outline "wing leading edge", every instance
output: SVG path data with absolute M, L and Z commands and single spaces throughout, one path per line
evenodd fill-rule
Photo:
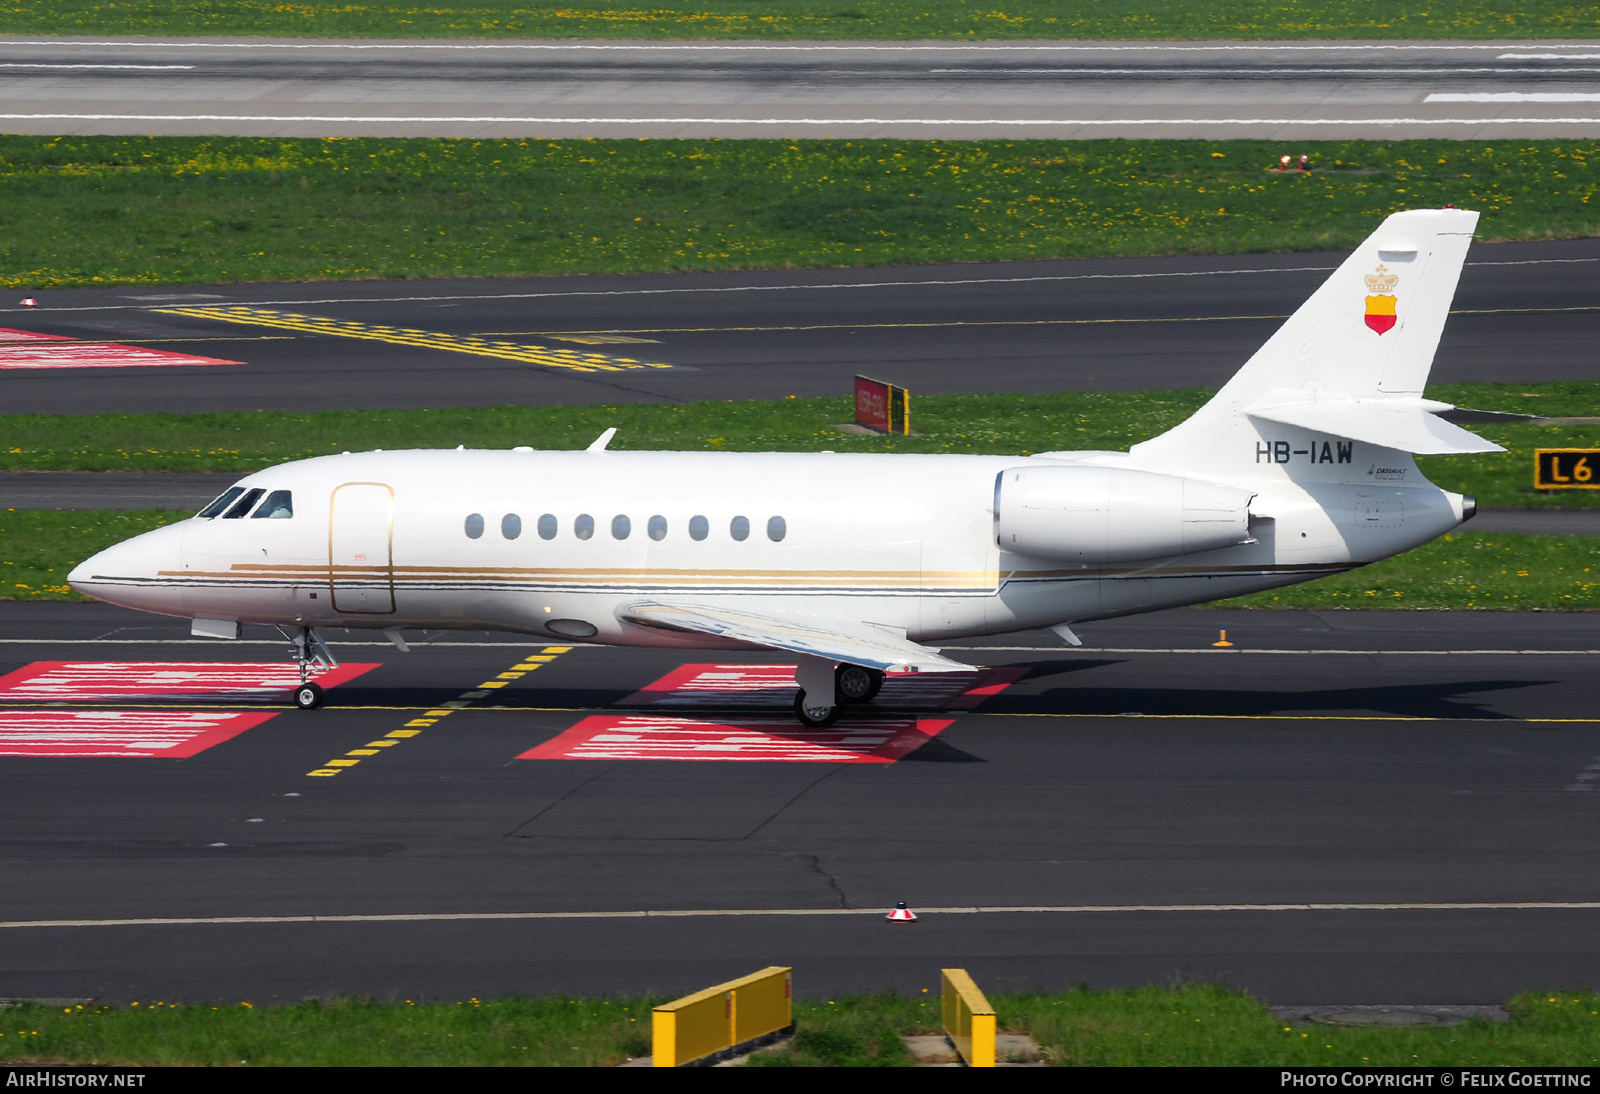
M 713 635 L 743 642 L 885 671 L 931 673 L 976 671 L 974 667 L 945 658 L 936 651 L 906 639 L 902 630 L 865 622 L 852 622 L 813 616 L 777 616 L 695 605 L 640 602 L 618 609 L 618 618 L 640 625 Z

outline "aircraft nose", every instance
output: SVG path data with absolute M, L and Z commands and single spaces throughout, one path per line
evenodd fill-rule
M 66 580 L 73 589 L 85 595 L 105 602 L 147 611 L 181 613 L 181 590 L 165 579 L 163 574 L 181 570 L 182 526 L 174 525 L 157 529 L 114 545 L 90 557 L 70 572 Z

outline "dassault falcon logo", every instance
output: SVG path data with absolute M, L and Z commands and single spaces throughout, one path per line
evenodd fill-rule
M 1365 324 L 1381 336 L 1396 325 L 1396 300 L 1392 293 L 1398 282 L 1398 276 L 1389 272 L 1386 266 L 1380 263 L 1373 274 L 1366 275 L 1364 279 L 1370 294 L 1366 298 Z

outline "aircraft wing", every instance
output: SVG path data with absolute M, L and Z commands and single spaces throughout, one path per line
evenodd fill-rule
M 870 623 L 826 618 L 821 616 L 760 614 L 727 608 L 639 601 L 618 610 L 617 617 L 640 625 L 714 635 L 752 644 L 893 672 L 969 672 L 974 667 L 942 657 L 936 650 L 909 641 L 899 629 Z

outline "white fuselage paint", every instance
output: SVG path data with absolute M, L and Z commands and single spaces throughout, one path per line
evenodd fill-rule
M 102 600 L 160 614 L 300 627 L 482 629 L 550 635 L 553 620 L 592 624 L 592 642 L 725 649 L 732 641 L 619 620 L 618 610 L 642 600 L 854 620 L 903 630 L 913 641 L 932 642 L 1156 610 L 1291 584 L 1386 557 L 1432 539 L 1461 522 L 1463 500 L 1422 480 L 1409 454 L 1354 441 L 1347 460 L 1316 462 L 1327 436 L 1261 422 L 1257 441 L 1224 474 L 1207 470 L 1204 479 L 1251 491 L 1250 543 L 1173 557 L 1079 567 L 1019 556 L 997 547 L 994 508 L 996 476 L 1006 469 L 1057 461 L 1185 473 L 1126 453 L 1055 453 L 1030 458 L 1005 456 L 563 451 L 394 451 L 330 456 L 281 465 L 247 477 L 239 485 L 294 492 L 291 519 L 190 519 L 120 543 L 83 563 L 69 579 L 77 589 Z M 590 539 L 575 536 L 575 521 L 585 513 L 594 520 Z M 750 534 L 740 542 L 729 533 L 734 517 L 746 517 Z M 482 536 L 470 539 L 465 529 L 469 514 L 483 517 Z M 507 513 L 521 519 L 516 539 L 501 534 Z M 707 538 L 691 539 L 690 521 L 705 517 Z M 773 516 L 785 523 L 781 542 L 767 536 Z M 541 538 L 540 517 L 556 520 L 554 538 Z M 625 540 L 612 535 L 618 515 L 632 526 Z M 651 517 L 665 518 L 665 536 L 651 538 Z

